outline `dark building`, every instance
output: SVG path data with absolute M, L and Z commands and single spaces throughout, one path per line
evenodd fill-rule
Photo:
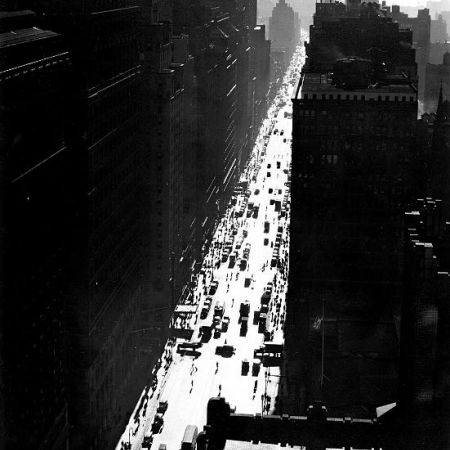
M 432 135 L 430 152 L 428 156 L 428 192 L 431 197 L 442 199 L 443 202 L 442 211 L 445 220 L 449 220 L 450 216 L 450 184 L 449 180 L 450 168 L 450 100 L 444 100 L 441 89 L 437 108 L 433 124 L 433 135 Z
M 67 83 L 72 62 L 70 53 L 60 34 L 36 27 L 37 17 L 30 11 L 0 13 L 1 69 L 0 73 L 1 105 L 0 186 L 1 272 L 0 276 L 2 315 L 2 344 L 0 357 L 3 380 L 1 388 L 3 398 L 4 428 L 0 433 L 0 447 L 20 449 L 39 448 L 66 448 L 69 430 L 65 375 L 65 305 L 70 299 L 68 287 L 73 265 L 73 245 L 74 231 L 71 224 L 75 219 L 74 189 L 76 174 L 71 171 L 74 163 L 74 154 L 66 139 L 67 99 Z
M 380 16 L 373 6 L 362 6 L 358 15 L 351 9 L 346 13 L 339 4 L 318 4 L 319 17 L 314 19 L 305 70 L 295 90 L 293 101 L 292 170 L 292 208 L 290 230 L 290 266 L 286 332 L 291 371 L 304 371 L 293 379 L 305 380 L 296 393 L 304 403 L 321 396 L 332 410 L 362 413 L 361 405 L 368 407 L 394 401 L 397 379 L 397 339 L 396 326 L 399 316 L 402 247 L 399 240 L 402 228 L 401 206 L 410 196 L 415 182 L 412 178 L 417 110 L 417 93 L 413 81 L 415 77 L 414 50 L 404 46 L 405 33 L 391 19 Z M 367 51 L 376 46 L 379 51 Z M 336 61 L 336 54 L 344 58 Z
M 57 190 L 66 200 L 49 215 L 41 214 L 54 227 L 57 222 L 51 219 L 55 213 L 61 213 L 61 228 L 71 240 L 70 276 L 65 285 L 69 290 L 64 303 L 64 358 L 62 370 L 67 377 L 64 389 L 69 427 L 69 446 L 73 448 L 109 448 L 116 443 L 137 397 L 148 378 L 152 367 L 160 352 L 146 354 L 145 328 L 142 322 L 142 313 L 151 301 L 145 271 L 148 261 L 142 251 L 145 228 L 143 148 L 140 144 L 141 108 L 140 97 L 141 69 L 139 50 L 141 9 L 139 2 L 133 0 L 112 2 L 39 2 L 24 0 L 23 3 L 36 11 L 39 23 L 63 35 L 72 60 L 71 78 L 67 84 L 68 98 L 63 107 L 68 116 L 65 137 L 72 158 L 70 170 L 74 176 L 69 190 L 66 198 L 64 189 Z M 33 301 L 33 293 L 23 294 L 24 308 L 29 308 Z M 64 216 L 69 203 L 71 210 L 70 220 Z M 55 287 L 55 294 L 47 296 L 47 300 L 60 297 Z M 46 274 L 47 283 L 53 283 L 52 275 Z M 33 355 L 33 362 L 39 366 L 37 355 Z M 30 340 L 24 336 L 25 345 L 30 345 Z M 35 389 L 44 389 L 38 382 Z M 38 419 L 48 416 L 41 414 Z
M 248 157 L 255 137 L 255 109 L 254 104 L 256 84 L 262 81 L 263 75 L 251 71 L 255 68 L 254 57 L 255 47 L 252 41 L 252 34 L 256 24 L 256 4 L 253 0 L 220 2 L 214 1 L 188 2 L 179 0 L 174 2 L 173 13 L 174 34 L 189 34 L 189 53 L 194 57 L 194 71 L 196 83 L 196 109 L 198 121 L 197 162 L 197 221 L 201 229 L 201 241 L 207 244 L 214 229 L 217 215 L 226 205 L 238 180 L 240 170 Z
M 405 431 L 404 445 L 412 449 L 446 449 L 450 444 L 448 430 L 450 407 L 450 386 L 449 382 L 450 356 L 448 347 L 450 311 L 448 302 L 450 283 L 448 268 L 450 263 L 449 256 L 450 245 L 448 225 L 444 220 L 441 201 L 427 198 L 418 200 L 411 211 L 405 213 L 404 294 L 402 309 L 399 398 L 398 405 L 402 426 Z M 427 436 L 426 442 L 422 439 Z
M 431 43 L 430 46 L 430 56 L 429 63 L 434 64 L 440 64 L 442 61 L 443 56 L 446 52 L 450 52 L 450 42 L 446 42 L 448 43 Z
M 251 76 L 255 83 L 254 110 L 254 123 L 253 128 L 258 131 L 259 125 L 262 121 L 267 110 L 269 101 L 268 97 L 269 93 L 270 77 L 270 41 L 266 40 L 265 35 L 265 25 L 259 25 L 254 28 L 252 35 L 252 41 L 253 55 L 251 65 Z
M 304 415 L 300 416 L 279 415 L 241 414 L 234 413 L 224 398 L 210 398 L 207 407 L 207 423 L 197 439 L 197 450 L 257 450 L 261 449 L 276 450 L 287 447 L 296 450 L 306 449 L 323 450 L 334 448 L 342 448 L 386 450 L 401 448 L 399 436 L 392 433 L 388 423 L 385 419 L 386 414 L 381 411 L 376 415 L 368 419 L 349 417 L 330 417 L 325 404 L 318 402 L 310 405 Z

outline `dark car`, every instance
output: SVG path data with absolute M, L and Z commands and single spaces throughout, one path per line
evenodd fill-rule
M 225 345 L 221 346 L 217 346 L 216 349 L 216 354 L 220 355 L 223 357 L 231 357 L 235 352 L 235 347 L 230 345 Z
M 157 413 L 151 426 L 151 431 L 154 433 L 159 433 L 162 429 L 164 422 L 164 420 L 161 413 Z
M 209 295 L 214 295 L 217 290 L 218 286 L 218 282 L 217 281 L 213 281 L 210 286 L 209 293 Z
M 166 411 L 168 407 L 168 402 L 166 401 L 160 401 L 157 409 L 157 413 L 164 414 Z

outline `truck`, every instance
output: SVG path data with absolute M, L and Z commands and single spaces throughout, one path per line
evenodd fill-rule
M 196 426 L 192 425 L 188 425 L 185 430 L 182 441 L 181 446 L 181 450 L 195 450 L 198 433 L 198 429 Z

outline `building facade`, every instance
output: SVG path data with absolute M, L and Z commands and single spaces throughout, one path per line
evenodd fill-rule
M 369 407 L 395 399 L 397 378 L 397 348 L 396 322 L 399 316 L 394 312 L 402 300 L 400 290 L 402 251 L 399 238 L 403 226 L 400 206 L 406 203 L 413 185 L 414 149 L 417 111 L 416 68 L 413 50 L 401 44 L 412 35 L 404 32 L 373 5 L 362 5 L 357 13 L 353 3 L 344 8 L 341 3 L 320 4 L 312 27 L 304 72 L 295 89 L 293 103 L 292 164 L 289 288 L 287 308 L 287 344 L 293 371 L 302 382 L 298 389 L 300 410 L 312 399 L 322 398 L 332 410 L 342 404 L 344 399 L 352 399 L 341 410 L 361 414 L 361 405 Z M 361 365 L 356 353 L 373 359 L 371 364 Z
M 71 241 L 73 234 L 68 225 L 75 219 L 73 199 L 75 176 L 71 171 L 74 159 L 66 138 L 66 118 L 67 84 L 72 63 L 71 55 L 60 34 L 36 26 L 37 16 L 30 11 L 17 11 L 2 14 L 0 19 L 2 48 L 0 54 L 2 65 L 0 75 L 2 115 L 1 121 L 0 180 L 1 253 L 2 267 L 0 279 L 2 303 L 2 344 L 0 358 L 2 362 L 3 432 L 0 436 L 0 447 L 21 449 L 34 448 L 65 448 L 69 435 L 68 406 L 65 377 L 65 323 L 64 307 L 69 298 L 68 281 L 71 275 L 73 245 Z M 29 430 L 24 434 L 24 424 L 28 424 Z

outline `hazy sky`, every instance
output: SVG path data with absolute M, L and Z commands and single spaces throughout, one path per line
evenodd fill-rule
M 424 7 L 426 6 L 426 0 L 387 0 L 387 4 L 389 5 L 396 4 L 403 6 Z M 448 8 L 446 7 L 445 9 L 450 9 L 450 0 L 447 0 L 448 6 Z

